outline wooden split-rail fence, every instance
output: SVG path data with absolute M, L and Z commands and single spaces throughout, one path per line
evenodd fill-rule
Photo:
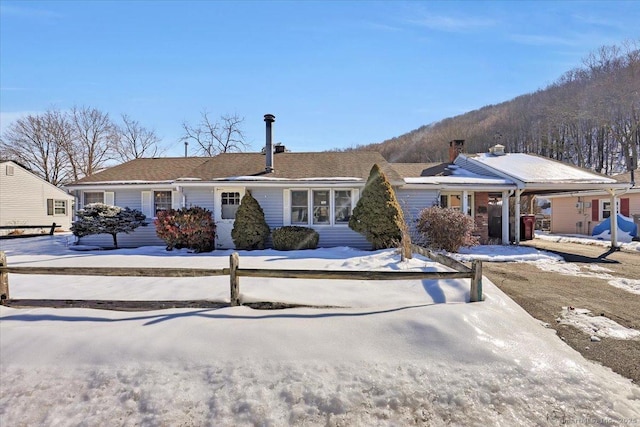
M 431 251 L 420 246 L 412 245 L 412 251 L 423 255 L 454 270 L 445 272 L 386 271 L 285 270 L 240 268 L 240 257 L 236 251 L 229 256 L 229 268 L 215 269 L 185 268 L 108 267 L 48 267 L 26 266 L 9 266 L 4 252 L 0 250 L 0 304 L 18 307 L 31 306 L 100 308 L 127 307 L 131 309 L 146 307 L 169 308 L 186 306 L 178 301 L 96 301 L 63 299 L 59 300 L 31 300 L 25 299 L 11 300 L 9 290 L 9 274 L 104 276 L 145 277 L 196 277 L 225 275 L 230 277 L 230 305 L 235 306 L 241 305 L 240 296 L 240 277 L 253 277 L 313 279 L 380 280 L 437 280 L 470 278 L 470 302 L 483 301 L 482 286 L 482 261 L 473 261 L 471 267 L 449 257 Z M 200 300 L 200 303 L 210 303 L 203 305 L 208 306 L 214 303 L 221 307 L 229 304 L 225 303 Z M 196 302 L 190 306 L 203 306 Z
M 37 230 L 49 230 L 48 233 L 49 235 L 53 235 L 56 229 L 61 227 L 61 225 L 57 225 L 55 222 L 50 225 L 14 225 L 0 226 L 0 230 L 20 230 L 24 229 Z M 10 238 L 28 237 L 39 236 L 45 233 L 27 233 L 29 234 L 1 235 L 0 237 L 5 239 Z

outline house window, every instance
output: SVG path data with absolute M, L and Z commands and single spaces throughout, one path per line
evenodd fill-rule
M 160 211 L 165 211 L 171 209 L 172 205 L 172 195 L 171 191 L 154 191 L 154 211 L 156 215 Z
M 313 190 L 313 224 L 330 224 L 330 190 Z
M 440 207 L 445 208 L 450 208 L 458 211 L 462 211 L 462 201 L 463 193 L 458 193 L 440 194 Z M 471 194 L 467 194 L 467 210 L 466 214 L 471 216 L 473 212 L 473 193 Z
M 350 219 L 352 206 L 351 191 L 349 190 L 336 190 L 334 193 L 335 219 L 335 223 L 348 223 L 349 219 Z
M 299 191 L 301 190 L 297 190 L 295 191 L 291 191 L 291 224 L 308 224 L 308 190 Z
M 222 207 L 221 212 L 221 219 L 235 219 L 236 213 L 241 201 L 239 192 L 222 192 L 221 195 L 221 203 Z
M 54 216 L 62 216 L 66 215 L 67 211 L 67 204 L 66 200 L 47 199 L 47 215 Z
M 84 195 L 84 204 L 85 206 L 89 204 L 98 203 L 104 203 L 104 192 L 85 192 Z
M 14 167 L 11 165 L 6 165 L 6 175 L 9 176 L 13 176 L 14 174 Z
M 339 190 L 322 189 L 318 190 L 291 190 L 291 219 L 290 223 L 293 225 L 336 225 L 349 223 L 348 222 L 353 210 L 353 198 L 354 190 Z M 311 210 L 312 214 L 310 219 L 308 214 Z

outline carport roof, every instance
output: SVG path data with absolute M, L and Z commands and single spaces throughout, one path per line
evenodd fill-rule
M 536 193 L 600 189 L 605 190 L 625 189 L 630 187 L 630 183 L 620 182 L 610 177 L 593 172 L 558 161 L 535 155 L 520 153 L 507 153 L 500 155 L 487 153 L 471 155 L 461 154 L 454 162 L 465 168 L 498 176 L 510 180 L 526 192 L 536 192 Z

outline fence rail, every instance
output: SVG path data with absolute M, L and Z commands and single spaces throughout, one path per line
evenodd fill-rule
M 436 280 L 470 278 L 470 302 L 482 301 L 482 263 L 474 260 L 471 268 L 453 259 L 412 244 L 412 250 L 455 270 L 451 272 L 382 271 L 290 270 L 256 269 L 245 269 L 239 267 L 240 258 L 237 252 L 232 253 L 229 258 L 229 268 L 215 269 L 181 268 L 95 267 L 44 267 L 8 266 L 5 253 L 0 250 L 0 304 L 11 305 L 9 289 L 9 273 L 18 274 L 53 275 L 108 276 L 141 277 L 196 277 L 230 275 L 230 306 L 240 306 L 240 277 L 254 277 L 312 279 L 382 280 Z M 52 304 L 57 301 L 72 301 L 78 306 L 82 306 L 82 300 L 38 300 L 41 306 L 46 306 L 46 301 Z M 104 300 L 102 309 L 116 302 Z M 22 305 L 28 305 L 29 300 L 19 300 Z M 139 303 L 152 303 L 152 301 L 139 301 Z M 209 304 L 220 303 L 202 300 Z M 174 300 L 174 306 L 181 303 Z M 128 304 L 135 304 L 131 300 Z M 164 301 L 167 306 L 171 304 Z
M 61 228 L 61 225 L 57 225 L 55 222 L 50 225 L 14 225 L 0 226 L 0 230 L 4 230 L 27 229 L 49 229 L 49 235 L 53 235 L 56 229 L 57 228 Z M 0 236 L 0 238 L 7 238 L 24 237 L 36 235 L 40 235 L 36 233 L 31 234 L 11 235 L 6 235 Z

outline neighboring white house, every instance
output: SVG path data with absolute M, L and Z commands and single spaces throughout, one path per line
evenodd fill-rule
M 51 226 L 54 222 L 62 227 L 57 230 L 70 230 L 73 216 L 73 203 L 74 197 L 63 190 L 49 183 L 13 161 L 0 161 L 0 226 L 25 225 L 44 225 Z M 7 230 L 0 230 L 6 234 Z

